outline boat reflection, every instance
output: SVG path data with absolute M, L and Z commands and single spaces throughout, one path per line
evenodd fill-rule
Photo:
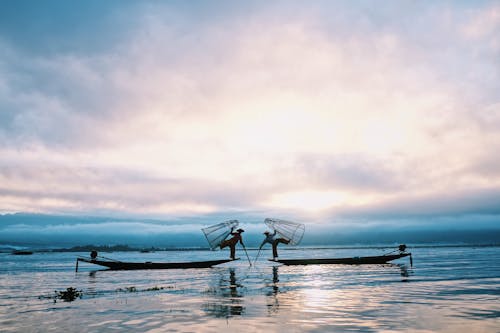
M 202 305 L 202 310 L 206 312 L 209 315 L 219 318 L 223 317 L 228 318 L 234 316 L 240 316 L 244 313 L 245 309 L 243 305 L 243 290 L 244 288 L 242 284 L 238 282 L 236 275 L 236 268 L 229 268 L 225 273 L 229 272 L 229 278 L 223 275 L 221 275 L 217 285 L 209 288 L 205 291 L 205 294 L 209 295 L 211 299 Z

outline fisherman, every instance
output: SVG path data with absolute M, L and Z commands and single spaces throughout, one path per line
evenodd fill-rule
M 222 249 L 227 246 L 231 247 L 230 248 L 230 258 L 235 261 L 235 257 L 236 245 L 239 241 L 243 247 L 245 245 L 244 244 L 242 240 L 241 233 L 245 231 L 241 228 L 236 230 L 236 232 L 233 231 L 235 227 L 231 228 L 231 233 L 230 233 L 233 237 L 227 240 L 222 241 L 220 244 L 220 249 Z
M 290 243 L 290 240 L 285 238 L 275 238 L 276 234 L 276 230 L 273 231 L 275 232 L 271 234 L 268 230 L 263 233 L 266 237 L 261 244 L 259 248 L 259 250 L 267 243 L 271 244 L 272 245 L 273 257 L 273 261 L 274 259 L 275 261 L 278 256 L 277 247 L 279 243 L 288 244 Z

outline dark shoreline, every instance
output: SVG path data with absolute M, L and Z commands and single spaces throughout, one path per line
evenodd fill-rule
M 27 247 L 22 251 L 27 250 L 36 253 L 56 253 L 79 252 L 90 252 L 94 250 L 100 252 L 108 253 L 117 252 L 141 252 L 145 253 L 154 252 L 183 251 L 209 251 L 210 247 L 170 247 L 166 248 L 154 247 L 134 247 L 126 245 L 86 245 L 82 246 L 75 246 L 68 248 L 33 248 Z M 329 245 L 307 246 L 284 247 L 280 250 L 284 251 L 291 251 L 307 249 L 315 250 L 328 249 L 376 249 L 385 250 L 397 248 L 397 244 L 389 244 L 385 245 L 361 245 L 341 246 Z M 406 244 L 410 249 L 427 248 L 454 248 L 458 247 L 469 248 L 476 248 L 499 247 L 500 243 L 470 244 Z M 0 249 L 0 253 L 11 253 L 17 250 L 11 248 L 7 248 L 3 249 Z M 248 247 L 247 250 L 251 251 L 258 250 L 258 248 Z

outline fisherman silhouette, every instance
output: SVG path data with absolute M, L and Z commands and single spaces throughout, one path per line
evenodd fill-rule
M 272 234 L 268 231 L 266 231 L 262 234 L 266 235 L 266 237 L 261 244 L 259 248 L 259 250 L 267 243 L 271 244 L 272 245 L 273 257 L 273 261 L 274 259 L 275 261 L 278 256 L 277 247 L 279 243 L 288 244 L 290 243 L 290 240 L 285 238 L 275 238 L 276 234 L 276 230 L 275 229 L 273 234 Z
M 236 232 L 233 231 L 235 227 L 231 228 L 231 233 L 230 233 L 233 237 L 227 240 L 222 241 L 220 244 L 220 249 L 222 249 L 228 246 L 230 247 L 230 258 L 233 260 L 237 259 L 235 257 L 236 245 L 239 241 L 243 247 L 245 245 L 244 244 L 242 240 L 241 233 L 245 231 L 241 228 L 236 230 Z

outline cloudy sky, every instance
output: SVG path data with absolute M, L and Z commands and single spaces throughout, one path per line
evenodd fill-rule
M 500 3 L 496 1 L 113 1 L 6 1 L 0 1 L 0 214 L 19 212 L 166 219 L 212 216 L 272 216 L 329 224 L 392 220 L 433 221 L 443 220 L 499 222 L 500 210 Z

